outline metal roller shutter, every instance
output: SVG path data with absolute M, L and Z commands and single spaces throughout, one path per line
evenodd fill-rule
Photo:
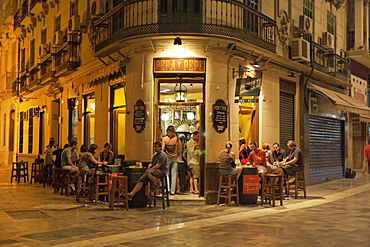
M 286 144 L 289 140 L 294 140 L 294 95 L 292 94 L 287 93 L 283 92 L 280 92 L 280 145 L 282 149 L 288 150 Z
M 309 120 L 309 181 L 312 182 L 343 177 L 344 165 L 344 140 L 343 136 L 344 130 L 344 126 L 343 121 L 339 120 L 310 115 Z

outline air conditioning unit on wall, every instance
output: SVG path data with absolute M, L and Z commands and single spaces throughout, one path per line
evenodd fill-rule
M 72 32 L 76 31 L 80 31 L 81 28 L 80 23 L 80 16 L 78 15 L 74 15 L 69 19 L 68 26 L 68 30 Z
M 307 35 L 309 35 L 313 33 L 313 20 L 309 17 L 305 15 L 300 15 L 299 18 L 299 31 Z
M 291 51 L 291 58 L 294 60 L 300 61 L 304 61 L 309 62 L 310 60 L 310 42 L 302 38 L 297 38 L 299 39 L 294 39 L 292 40 Z
M 39 48 L 39 57 L 42 57 L 46 55 L 50 52 L 50 48 L 48 44 L 44 43 L 40 45 Z
M 106 14 L 106 1 L 100 0 L 93 0 L 91 4 L 91 13 L 93 17 L 97 17 Z
M 322 41 L 321 45 L 325 48 L 329 50 L 333 50 L 334 48 L 334 35 L 328 32 L 323 32 Z
M 53 44 L 54 46 L 58 46 L 62 44 L 63 42 L 63 32 L 61 31 L 57 31 L 54 33 L 53 40 Z

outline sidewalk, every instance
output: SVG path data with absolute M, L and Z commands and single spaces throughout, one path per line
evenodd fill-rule
M 64 244 L 68 246 L 84 246 L 107 246 L 108 242 L 122 238 L 122 236 L 140 239 L 145 238 L 149 233 L 158 235 L 165 234 L 164 229 L 174 229 L 184 228 L 196 225 L 200 227 L 214 226 L 215 224 L 228 223 L 243 218 L 248 218 L 272 214 L 278 212 L 301 209 L 335 201 L 370 190 L 369 179 L 364 179 L 359 172 L 355 179 L 340 179 L 313 185 L 307 187 L 307 200 L 301 197 L 297 199 L 291 198 L 285 199 L 283 207 L 275 207 L 255 205 L 225 206 L 208 205 L 192 206 L 172 206 L 163 210 L 157 204 L 157 208 L 145 208 L 131 209 L 127 212 L 123 207 L 116 207 L 114 211 L 110 211 L 107 204 L 92 204 L 83 199 L 81 203 L 77 203 L 74 196 L 67 197 L 53 194 L 53 188 L 44 188 L 39 184 L 10 183 L 10 169 L 4 168 L 0 174 L 0 215 L 1 219 L 0 228 L 0 246 L 10 244 L 9 246 L 50 246 Z

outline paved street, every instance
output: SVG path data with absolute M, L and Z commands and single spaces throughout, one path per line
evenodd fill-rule
M 359 172 L 355 179 L 341 179 L 309 186 L 307 199 L 286 198 L 283 207 L 255 206 L 217 206 L 213 205 L 193 206 L 172 206 L 163 210 L 159 207 L 150 208 L 131 209 L 127 212 L 121 206 L 112 211 L 108 210 L 107 204 L 76 203 L 74 197 L 54 195 L 51 188 L 43 188 L 40 184 L 9 183 L 10 171 L 3 167 L 0 176 L 0 246 L 191 246 L 370 246 L 370 187 L 368 178 L 364 179 Z

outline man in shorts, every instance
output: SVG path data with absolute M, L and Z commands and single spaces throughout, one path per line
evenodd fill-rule
M 61 162 L 62 170 L 68 170 L 71 172 L 72 176 L 72 181 L 70 185 L 70 186 L 74 192 L 75 190 L 75 183 L 77 182 L 78 176 L 78 167 L 74 165 L 75 160 L 73 158 L 73 153 L 76 148 L 77 144 L 77 142 L 75 141 L 71 141 L 68 147 L 64 149 L 61 155 Z
M 166 173 L 167 160 L 167 156 L 162 150 L 162 146 L 161 142 L 154 142 L 153 146 L 155 153 L 152 158 L 151 162 L 148 167 L 144 174 L 142 175 L 132 191 L 128 194 L 128 199 L 131 201 L 134 195 L 141 189 L 143 185 L 148 183 L 149 181 L 151 182 L 151 186 L 150 193 L 154 192 L 158 189 L 159 185 L 157 182 L 157 178 L 159 178 L 163 177 Z

